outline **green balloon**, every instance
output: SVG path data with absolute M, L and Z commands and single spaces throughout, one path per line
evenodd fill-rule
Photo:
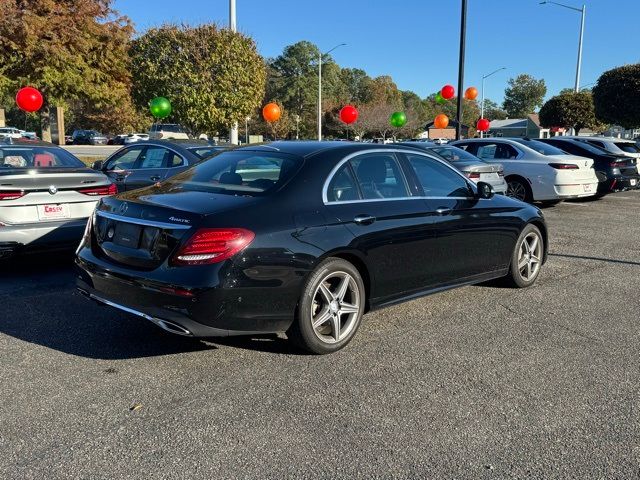
M 402 127 L 406 124 L 407 120 L 406 114 L 403 112 L 395 112 L 393 113 L 392 113 L 389 119 L 390 124 L 394 127 L 398 128 Z
M 172 109 L 171 105 L 168 99 L 164 97 L 156 97 L 152 99 L 149 105 L 151 114 L 156 118 L 160 119 L 168 117 L 171 113 Z
M 436 103 L 440 104 L 444 104 L 448 101 L 443 97 L 442 98 L 441 92 L 438 91 L 435 96 L 435 99 Z

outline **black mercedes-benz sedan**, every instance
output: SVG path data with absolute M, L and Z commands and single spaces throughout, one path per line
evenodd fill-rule
M 540 141 L 554 146 L 569 154 L 576 155 L 592 159 L 594 163 L 593 167 L 596 171 L 596 175 L 599 181 L 598 186 L 598 195 L 601 196 L 611 192 L 621 191 L 640 188 L 640 178 L 635 158 L 614 154 L 595 145 L 570 138 L 556 137 L 544 139 L 537 139 Z
M 277 142 L 267 145 L 230 150 L 154 186 L 100 200 L 77 252 L 78 289 L 89 298 L 144 318 L 173 333 L 202 337 L 281 332 L 312 353 L 331 353 L 345 346 L 353 337 L 366 311 L 442 290 L 502 278 L 516 288 L 533 285 L 547 256 L 547 227 L 538 208 L 504 196 L 494 196 L 488 183 L 474 184 L 447 163 L 422 150 L 409 147 L 339 142 Z

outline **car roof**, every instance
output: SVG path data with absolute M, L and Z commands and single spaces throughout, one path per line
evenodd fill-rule
M 637 143 L 633 140 L 629 139 L 625 139 L 613 137 L 593 136 L 565 136 L 568 138 L 576 140 L 594 140 L 601 141 L 616 142 L 633 143 Z
M 408 145 L 390 144 L 377 144 L 347 141 L 294 141 L 277 141 L 269 143 L 240 147 L 235 151 L 249 151 L 280 152 L 307 158 L 315 155 L 321 152 L 336 151 L 340 151 L 346 154 L 359 151 L 376 150 L 396 150 L 400 147 L 416 151 L 425 150 Z

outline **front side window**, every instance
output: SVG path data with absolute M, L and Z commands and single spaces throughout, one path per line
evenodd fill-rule
M 400 198 L 409 196 L 407 188 L 398 163 L 393 154 L 381 153 L 373 153 L 360 155 L 350 160 L 354 172 L 364 199 L 373 199 Z
M 126 149 L 119 153 L 117 153 L 110 159 L 106 162 L 105 167 L 106 170 L 128 170 L 132 169 L 143 151 L 143 147 L 132 147 L 134 148 Z
M 465 198 L 469 197 L 471 193 L 468 185 L 464 178 L 449 167 L 435 160 L 419 155 L 406 154 L 408 160 L 416 175 L 424 192 L 424 195 L 428 197 L 450 197 Z

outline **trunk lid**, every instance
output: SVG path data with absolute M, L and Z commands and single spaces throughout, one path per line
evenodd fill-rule
M 140 269 L 154 269 L 163 264 L 184 238 L 191 235 L 205 217 L 231 209 L 248 206 L 255 202 L 257 198 L 193 191 L 180 191 L 164 193 L 154 193 L 155 187 L 126 193 L 104 199 L 97 209 L 92 230 L 92 249 L 97 255 L 123 265 Z

